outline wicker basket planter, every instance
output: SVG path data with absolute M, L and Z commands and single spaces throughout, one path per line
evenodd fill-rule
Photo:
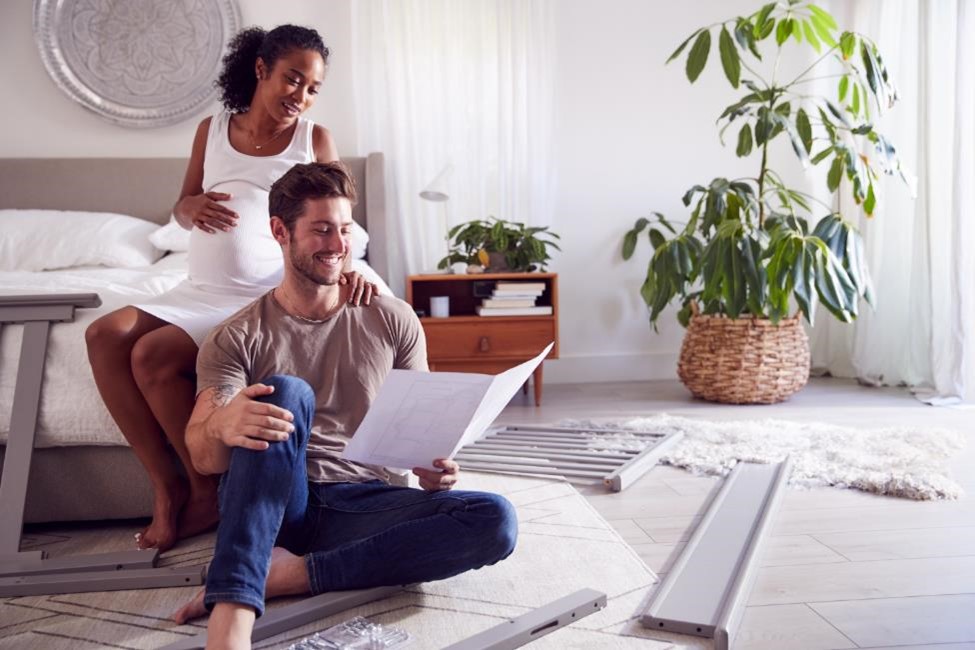
M 709 401 L 738 404 L 765 404 L 783 401 L 801 389 L 808 381 L 810 356 L 807 336 L 798 317 L 784 319 L 774 326 L 768 319 L 748 318 L 731 319 L 723 316 L 693 315 L 685 335 L 678 364 L 678 377 L 694 396 Z

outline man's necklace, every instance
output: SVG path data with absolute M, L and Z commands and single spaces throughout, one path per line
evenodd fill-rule
M 325 319 L 321 319 L 311 318 L 304 315 L 297 309 L 292 301 L 288 297 L 285 301 L 285 296 L 283 291 L 279 291 L 276 287 L 274 291 L 274 297 L 286 313 L 299 320 L 311 323 L 323 323 Z

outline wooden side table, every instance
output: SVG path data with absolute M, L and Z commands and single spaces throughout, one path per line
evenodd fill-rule
M 496 374 L 535 357 L 550 341 L 556 343 L 546 359 L 558 359 L 558 276 L 553 273 L 495 273 L 491 274 L 437 274 L 408 276 L 406 286 L 406 300 L 419 312 L 427 341 L 429 366 L 431 370 Z M 544 282 L 545 290 L 535 303 L 540 306 L 552 306 L 552 315 L 478 316 L 476 309 L 498 281 L 513 282 Z M 430 318 L 430 299 L 433 295 L 449 297 L 449 316 L 444 318 Z M 543 379 L 543 361 L 533 373 L 534 396 L 536 405 L 541 404 Z

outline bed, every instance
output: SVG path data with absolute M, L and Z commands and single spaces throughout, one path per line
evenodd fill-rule
M 136 300 L 169 290 L 185 277 L 185 253 L 174 252 L 146 266 L 127 268 L 85 265 L 64 269 L 40 271 L 0 270 L 0 295 L 55 293 L 99 293 L 103 304 L 99 308 L 78 310 L 75 321 L 51 326 L 34 453 L 30 472 L 25 523 L 145 517 L 151 515 L 152 493 L 144 472 L 102 404 L 92 378 L 84 342 L 84 330 L 97 317 Z M 120 213 L 163 226 L 169 219 L 170 209 L 179 190 L 186 163 L 183 159 L 115 159 L 0 159 L 0 209 L 40 209 Z M 353 173 L 360 194 L 352 217 L 368 231 L 368 248 L 365 259 L 355 261 L 354 267 L 369 277 L 386 278 L 388 268 L 383 155 L 377 152 L 367 156 L 343 159 Z M 0 330 L 0 461 L 5 451 L 23 326 L 9 325 Z M 64 223 L 64 242 L 72 242 L 72 223 Z M 0 228 L 9 232 L 13 222 L 0 223 Z

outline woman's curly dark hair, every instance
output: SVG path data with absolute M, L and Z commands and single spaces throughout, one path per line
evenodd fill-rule
M 327 65 L 330 51 L 316 30 L 288 24 L 279 26 L 268 32 L 259 27 L 251 27 L 243 30 L 234 37 L 229 44 L 227 53 L 223 59 L 223 68 L 215 84 L 221 91 L 221 101 L 227 110 L 235 113 L 244 112 L 249 108 L 257 83 L 255 72 L 255 65 L 258 57 L 262 59 L 270 71 L 278 58 L 295 50 L 313 50 L 318 52 Z

